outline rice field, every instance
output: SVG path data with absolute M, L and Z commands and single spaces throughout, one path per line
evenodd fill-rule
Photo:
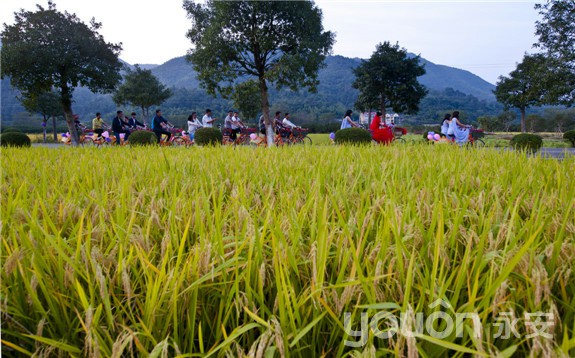
M 408 357 L 575 356 L 575 160 L 573 156 L 560 161 L 493 149 L 467 150 L 452 146 L 417 145 L 352 147 L 324 146 L 276 148 L 53 148 L 1 149 L 1 262 L 2 354 L 8 356 L 73 357 L 318 357 L 403 356 Z

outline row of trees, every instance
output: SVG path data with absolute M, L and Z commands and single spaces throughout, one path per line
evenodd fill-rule
M 525 54 L 524 58 L 508 76 L 501 76 L 494 92 L 498 101 L 502 103 L 507 108 L 517 108 L 521 114 L 521 129 L 524 133 L 527 129 L 526 109 L 533 106 L 554 105 L 573 106 L 575 99 L 575 3 L 571 0 L 549 0 L 542 4 L 534 5 L 542 16 L 542 20 L 536 23 L 536 33 L 539 37 L 539 42 L 533 46 L 542 50 L 542 52 L 533 54 Z
M 201 86 L 210 94 L 233 100 L 237 107 L 249 117 L 262 112 L 267 125 L 268 141 L 274 142 L 270 119 L 269 89 L 286 87 L 294 90 L 305 88 L 313 92 L 318 86 L 318 72 L 334 44 L 335 34 L 323 30 L 321 10 L 312 1 L 294 2 L 280 2 L 242 1 L 226 2 L 209 0 L 201 3 L 185 0 L 183 6 L 192 22 L 192 26 L 187 35 L 194 47 L 188 54 L 187 60 L 192 63 Z M 146 119 L 150 107 L 161 104 L 173 94 L 148 71 L 138 67 L 125 73 L 123 84 L 119 87 L 122 65 L 118 57 L 122 45 L 106 43 L 98 31 L 102 25 L 93 20 L 87 26 L 73 14 L 58 12 L 54 3 L 49 2 L 47 10 L 38 5 L 36 12 L 22 10 L 16 14 L 15 25 L 5 26 L 1 35 L 3 40 L 1 76 L 11 76 L 12 85 L 21 91 L 23 104 L 48 116 L 58 108 L 63 112 L 74 141 L 79 141 L 73 122 L 72 102 L 74 89 L 81 85 L 96 93 L 114 93 L 113 100 L 119 104 L 130 103 L 140 108 Z M 496 98 L 507 107 L 517 107 L 521 113 L 522 130 L 525 130 L 525 111 L 527 107 L 548 104 L 573 105 L 575 83 L 575 53 L 574 44 L 575 4 L 568 0 L 555 0 L 536 7 L 544 17 L 537 25 L 538 45 L 545 52 L 527 56 L 508 77 L 501 77 L 495 92 Z M 410 58 L 404 48 L 385 42 L 378 45 L 370 59 L 361 63 L 354 71 L 356 78 L 352 86 L 360 91 L 355 106 L 361 110 L 376 108 L 384 113 L 389 109 L 406 114 L 417 112 L 427 91 L 416 79 L 425 73 L 418 56 Z M 57 98 L 58 106 L 51 105 Z

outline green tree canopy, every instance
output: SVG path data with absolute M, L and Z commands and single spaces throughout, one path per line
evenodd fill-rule
M 172 91 L 160 82 L 157 77 L 152 74 L 151 70 L 142 69 L 136 65 L 134 70 L 127 69 L 127 73 L 124 77 L 124 81 L 113 95 L 113 99 L 116 104 L 131 104 L 138 107 L 142 110 L 142 118 L 149 118 L 149 108 L 153 106 L 159 106 L 172 96 Z
M 58 12 L 55 4 L 48 1 L 48 9 L 38 6 L 35 12 L 22 10 L 15 14 L 15 24 L 5 25 L 1 34 L 2 40 L 1 63 L 1 77 L 10 76 L 11 84 L 22 92 L 25 97 L 32 97 L 55 89 L 59 94 L 61 106 L 66 118 L 73 141 L 77 144 L 79 140 L 74 124 L 72 105 L 74 88 L 84 86 L 95 92 L 105 93 L 112 91 L 120 79 L 121 64 L 118 57 L 122 45 L 106 43 L 98 31 L 102 26 L 93 19 L 88 27 L 74 14 Z
M 546 104 L 559 104 L 571 106 L 575 103 L 575 2 L 572 0 L 547 0 L 544 4 L 535 4 L 535 9 L 539 10 L 539 14 L 543 17 L 541 21 L 536 21 L 536 33 L 539 37 L 539 42 L 534 46 L 544 49 L 547 55 L 548 64 L 543 70 L 547 78 L 545 83 L 547 87 L 548 91 L 544 99 Z
M 398 113 L 416 113 L 419 109 L 419 103 L 428 91 L 418 82 L 417 77 L 424 75 L 426 70 L 420 63 L 420 56 L 409 58 L 406 50 L 401 48 L 397 45 L 392 45 L 388 42 L 377 44 L 376 49 L 368 61 L 364 60 L 354 71 L 356 78 L 352 86 L 360 91 L 356 105 L 360 109 L 379 108 L 385 116 L 387 107 Z
M 240 77 L 257 79 L 261 96 L 261 108 L 267 124 L 268 143 L 273 143 L 272 132 L 269 116 L 268 83 L 273 83 L 278 89 L 285 86 L 295 90 L 303 86 L 315 91 L 318 82 L 317 73 L 334 44 L 334 34 L 323 30 L 321 10 L 311 1 L 217 1 L 209 0 L 204 3 L 196 3 L 191 0 L 184 0 L 184 8 L 192 22 L 192 28 L 186 33 L 194 46 L 187 58 L 192 63 L 202 87 L 212 94 L 218 92 L 228 97 L 234 87 L 234 81 Z
M 47 122 L 48 118 L 52 116 L 53 124 L 53 130 L 54 142 L 57 142 L 56 117 L 63 114 L 63 113 L 60 101 L 60 95 L 53 91 L 30 95 L 21 98 L 21 103 L 29 112 L 41 114 L 44 122 Z
M 508 78 L 501 75 L 494 91 L 497 101 L 504 105 L 505 109 L 514 108 L 520 109 L 521 117 L 521 131 L 526 132 L 526 123 L 525 121 L 526 109 L 532 106 L 540 106 L 543 102 L 546 92 L 546 88 L 545 81 L 547 80 L 544 75 L 547 64 L 548 65 L 546 57 L 542 54 L 530 55 L 526 54 L 521 63 L 518 64 L 515 70 L 510 73 Z

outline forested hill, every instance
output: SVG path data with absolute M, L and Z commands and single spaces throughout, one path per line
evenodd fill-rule
M 452 88 L 463 93 L 474 96 L 481 100 L 496 101 L 492 91 L 495 86 L 468 71 L 441 65 L 435 64 L 422 58 L 421 63 L 425 66 L 426 74 L 420 77 L 419 81 L 429 89 L 441 91 L 447 88 Z M 357 92 L 351 88 L 351 84 L 354 80 L 353 69 L 361 63 L 361 58 L 348 58 L 341 56 L 329 56 L 326 60 L 326 67 L 320 70 L 319 75 L 320 82 L 319 93 L 349 91 L 355 96 Z M 191 89 L 198 87 L 198 82 L 190 64 L 186 62 L 185 57 L 178 57 L 151 69 L 154 75 L 158 77 L 160 81 L 170 87 L 180 87 Z
M 419 78 L 420 82 L 429 89 L 429 93 L 421 102 L 419 114 L 407 117 L 411 123 L 434 123 L 444 111 L 461 110 L 466 119 L 472 120 L 482 115 L 496 115 L 502 108 L 496 101 L 492 92 L 494 86 L 470 72 L 432 63 L 422 58 L 427 73 Z M 273 110 L 288 111 L 292 113 L 300 120 L 322 122 L 329 119 L 340 118 L 347 108 L 353 108 L 358 92 L 351 87 L 355 77 L 352 70 L 361 63 L 362 59 L 339 56 L 331 56 L 326 59 L 326 66 L 320 70 L 318 75 L 320 82 L 317 93 L 311 94 L 305 90 L 295 91 L 270 89 L 270 103 Z M 230 102 L 219 98 L 215 99 L 209 96 L 201 89 L 191 66 L 182 55 L 161 65 L 143 65 L 142 68 L 150 69 L 156 77 L 173 91 L 173 96 L 161 106 L 165 114 L 173 117 L 186 117 L 192 110 L 201 111 L 209 107 L 219 114 L 232 106 Z M 104 118 L 112 117 L 117 108 L 109 95 L 94 94 L 82 87 L 74 92 L 74 110 L 84 120 L 90 120 L 96 111 L 102 112 Z M 10 125 L 39 119 L 38 115 L 30 116 L 22 107 L 16 97 L 18 93 L 12 89 L 6 77 L 2 82 L 1 101 L 2 125 Z M 123 106 L 124 111 L 140 110 Z

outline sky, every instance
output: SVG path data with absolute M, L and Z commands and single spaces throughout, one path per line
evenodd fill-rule
M 437 64 L 468 70 L 494 85 L 500 76 L 507 76 L 523 58 L 524 54 L 537 52 L 531 47 L 537 40 L 535 34 L 535 22 L 541 19 L 534 7 L 536 1 L 479 1 L 457 0 L 450 1 L 430 0 L 409 1 L 373 0 L 316 0 L 316 5 L 322 10 L 324 29 L 337 33 L 332 55 L 369 59 L 377 44 L 388 41 Z M 122 43 L 121 59 L 131 64 L 162 64 L 173 58 L 185 55 L 192 45 L 185 35 L 192 25 L 182 6 L 182 0 L 145 1 L 137 0 L 54 0 L 57 10 L 74 13 L 87 24 L 93 17 L 103 25 L 99 32 L 108 43 Z M 36 11 L 36 3 L 47 8 L 47 0 L 0 0 L 0 24 L 13 24 L 14 13 L 20 9 Z

